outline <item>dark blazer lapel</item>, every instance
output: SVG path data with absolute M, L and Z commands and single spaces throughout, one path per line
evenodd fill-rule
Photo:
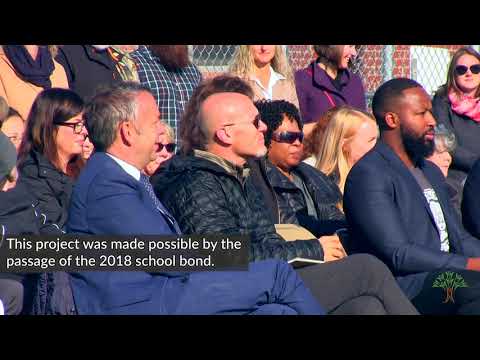
M 164 219 L 166 223 L 171 229 L 173 233 L 181 234 L 178 224 L 173 216 L 169 212 L 165 207 L 159 199 L 159 207 L 157 207 L 147 190 L 145 186 L 139 181 L 138 181 L 125 172 L 125 170 L 113 159 L 105 153 L 99 153 L 97 154 L 105 159 L 102 161 L 107 161 L 111 163 L 119 172 L 121 174 L 130 180 L 141 194 L 141 198 L 144 204 L 150 208 L 152 212 L 157 213 Z
M 87 57 L 91 60 L 99 63 L 103 65 L 109 69 L 113 70 L 115 65 L 113 61 L 107 51 L 109 50 L 105 50 L 102 52 L 97 51 L 96 49 L 91 46 L 85 45 L 84 48 L 85 48 Z M 108 54 L 105 57 L 104 54 Z
M 408 186 L 411 190 L 411 196 L 417 198 L 417 201 L 421 202 L 424 206 L 426 210 L 429 215 L 433 225 L 437 232 L 438 232 L 434 217 L 432 213 L 429 205 L 424 195 L 422 190 L 413 175 L 405 165 L 395 153 L 391 150 L 389 146 L 383 143 L 379 142 L 377 146 L 377 149 L 381 154 L 390 164 L 394 168 L 395 172 L 401 176 L 408 184 Z M 426 178 L 430 181 L 430 178 Z
M 154 211 L 158 211 L 155 206 L 150 197 L 150 196 L 144 186 L 125 171 L 115 160 L 105 153 L 100 152 L 95 154 L 97 158 L 98 157 L 102 158 L 102 161 L 110 163 L 110 167 L 111 167 L 119 174 L 115 174 L 116 177 L 122 176 L 134 185 L 140 193 L 142 201 L 149 207 Z

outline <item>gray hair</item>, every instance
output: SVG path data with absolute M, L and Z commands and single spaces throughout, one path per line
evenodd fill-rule
M 453 153 L 455 149 L 457 144 L 455 134 L 451 131 L 443 124 L 438 124 L 435 128 L 435 138 L 434 136 L 435 148 L 437 149 L 443 145 L 447 151 L 451 154 Z
M 135 82 L 123 82 L 114 86 L 102 90 L 95 94 L 93 98 L 87 103 L 83 116 L 89 135 L 90 140 L 97 151 L 106 151 L 115 141 L 117 129 L 121 123 L 130 120 L 135 121 L 137 117 L 138 107 L 137 96 L 142 92 L 147 92 L 151 94 L 150 89 Z

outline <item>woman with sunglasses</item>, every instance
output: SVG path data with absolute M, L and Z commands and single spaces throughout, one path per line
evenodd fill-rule
M 301 225 L 318 237 L 328 235 L 320 240 L 328 261 L 346 256 L 337 239 L 327 236 L 346 226 L 343 213 L 337 208 L 337 204 L 341 199 L 341 194 L 336 184 L 326 176 L 313 167 L 302 162 L 303 156 L 303 128 L 298 109 L 289 102 L 277 100 L 278 101 L 257 101 L 255 104 L 267 129 L 265 133 L 265 144 L 268 149 L 267 158 L 258 163 L 259 168 L 252 162 L 255 185 L 265 196 L 273 223 Z M 270 192 L 262 183 L 260 173 L 276 196 L 269 196 Z M 338 248 L 330 249 L 337 244 Z
M 438 123 L 444 124 L 449 131 L 453 132 L 457 141 L 457 146 L 453 156 L 453 160 L 447 176 L 458 192 L 462 192 L 466 178 L 474 163 L 480 156 L 480 54 L 470 47 L 463 47 L 454 54 L 450 63 L 447 75 L 447 83 L 439 88 L 432 101 L 434 116 Z
M 176 148 L 175 138 L 175 134 L 173 128 L 163 121 L 162 123 L 163 130 L 160 133 L 158 147 L 156 153 L 156 159 L 152 161 L 145 167 L 144 172 L 146 175 L 151 176 L 168 160 L 174 156 Z
M 20 174 L 19 182 L 24 183 L 38 201 L 42 211 L 46 216 L 46 223 L 63 230 L 67 219 L 73 182 L 78 172 L 77 169 L 78 159 L 82 152 L 82 148 L 87 132 L 82 117 L 84 106 L 82 99 L 71 90 L 56 88 L 51 88 L 40 93 L 35 100 L 27 120 L 25 132 L 19 150 L 18 166 Z

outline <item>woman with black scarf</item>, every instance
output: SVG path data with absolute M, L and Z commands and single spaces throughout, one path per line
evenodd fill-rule
M 22 118 L 26 119 L 35 98 L 42 90 L 54 87 L 68 88 L 68 81 L 65 71 L 61 65 L 54 60 L 54 56 L 56 55 L 57 47 L 53 45 L 3 45 L 0 49 L 0 96 L 4 97 L 10 107 L 15 108 L 20 114 Z

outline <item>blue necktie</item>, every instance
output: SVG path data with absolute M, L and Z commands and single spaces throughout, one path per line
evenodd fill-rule
M 169 214 L 167 210 L 155 195 L 154 190 L 147 176 L 141 173 L 140 181 L 144 186 L 158 211 L 162 214 L 172 231 L 178 234 L 181 234 L 181 231 L 175 219 Z

